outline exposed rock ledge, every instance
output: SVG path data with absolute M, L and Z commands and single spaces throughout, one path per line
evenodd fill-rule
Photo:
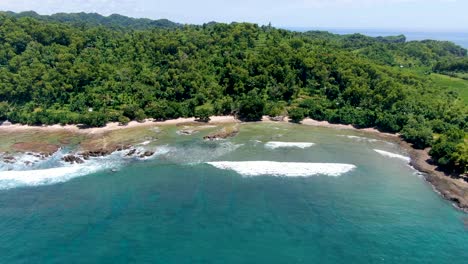
M 109 148 L 103 148 L 88 150 L 83 151 L 77 154 L 69 154 L 61 158 L 64 161 L 73 164 L 75 163 L 80 164 L 85 162 L 85 160 L 89 160 L 92 157 L 100 157 L 107 156 L 111 154 L 116 151 L 130 150 L 124 155 L 127 157 L 134 157 L 145 158 L 153 156 L 155 152 L 154 151 L 146 150 L 141 152 L 134 148 L 130 145 L 122 145 L 118 146 L 114 146 Z
M 468 212 L 468 182 L 459 176 L 447 174 L 441 171 L 435 166 L 431 164 L 431 158 L 428 153 L 430 149 L 420 150 L 412 148 L 411 145 L 401 140 L 401 146 L 408 151 L 411 158 L 410 164 L 417 170 L 424 173 L 426 180 L 433 185 L 436 190 L 446 199 L 454 203 L 457 207 L 466 212 Z
M 224 139 L 236 136 L 238 134 L 239 130 L 240 129 L 236 126 L 232 126 L 234 127 L 225 127 L 218 131 L 203 137 L 203 139 L 208 140 L 213 140 Z

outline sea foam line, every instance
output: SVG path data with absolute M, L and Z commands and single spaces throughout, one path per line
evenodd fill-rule
M 318 175 L 339 176 L 356 168 L 356 165 L 333 163 L 311 163 L 289 162 L 259 161 L 243 161 L 239 162 L 225 161 L 220 161 L 218 162 L 206 162 L 210 165 L 219 169 L 228 170 L 232 170 L 244 176 L 253 176 L 268 175 L 275 176 L 298 177 L 304 177 Z
M 285 142 L 272 141 L 265 143 L 265 147 L 269 149 L 286 148 L 299 148 L 303 149 L 311 147 L 316 144 L 315 143 L 307 142 Z
M 106 170 L 116 169 L 123 165 L 123 160 L 121 157 L 123 152 L 122 151 L 116 152 L 106 157 L 100 157 L 94 158 L 82 164 L 67 164 L 64 162 L 59 162 L 59 167 L 55 167 L 44 169 L 14 170 L 0 171 L 0 190 L 11 189 L 11 188 L 33 186 L 50 185 L 65 182 L 75 178 L 95 173 Z
M 73 178 L 86 175 L 99 171 L 100 167 L 96 165 L 85 166 L 79 165 L 71 165 L 73 166 L 60 167 L 48 169 L 35 170 L 19 171 L 0 171 L 0 189 L 8 189 L 17 187 L 28 186 L 32 186 L 47 185 L 65 182 Z
M 364 137 L 349 135 L 339 135 L 342 137 L 347 137 L 345 138 L 353 139 L 359 141 L 378 142 L 382 140 L 375 139 Z
M 381 150 L 377 149 L 374 149 L 374 151 L 382 155 L 383 156 L 391 158 L 395 158 L 403 160 L 409 163 L 410 161 L 410 157 L 409 157 L 394 153 Z

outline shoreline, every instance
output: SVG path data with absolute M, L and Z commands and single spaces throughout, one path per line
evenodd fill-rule
M 401 139 L 398 134 L 394 134 L 382 132 L 374 128 L 366 128 L 362 129 L 356 128 L 351 125 L 333 124 L 326 121 L 317 121 L 306 117 L 300 124 L 305 126 L 322 127 L 336 129 L 352 130 L 374 135 L 383 139 L 395 142 L 410 155 L 410 165 L 423 174 L 426 181 L 432 185 L 433 189 L 445 199 L 451 202 L 457 208 L 468 213 L 468 183 L 462 179 L 457 179 L 446 173 L 437 169 L 438 168 L 430 163 L 429 149 L 421 150 L 413 148 L 410 144 Z M 92 135 L 97 135 L 112 131 L 142 127 L 174 125 L 178 126 L 198 124 L 204 124 L 209 125 L 222 124 L 245 123 L 232 116 L 212 116 L 207 123 L 199 122 L 194 118 L 182 118 L 163 121 L 156 121 L 149 119 L 142 122 L 132 121 L 125 125 L 121 125 L 118 123 L 108 123 L 105 127 L 91 128 L 81 128 L 77 125 L 72 125 L 32 126 L 15 124 L 6 126 L 0 124 L 0 132 L 21 132 L 38 130 L 48 132 L 66 131 L 79 134 Z M 258 123 L 289 123 L 289 120 L 286 116 L 283 120 L 277 121 L 272 120 L 267 116 L 263 116 L 262 120 Z
M 172 119 L 163 121 L 155 121 L 151 119 L 146 119 L 142 122 L 132 121 L 125 125 L 121 125 L 117 122 L 112 122 L 108 123 L 103 127 L 80 128 L 79 125 L 65 125 L 35 126 L 15 124 L 4 126 L 6 125 L 0 125 L 0 132 L 5 132 L 28 131 L 39 130 L 47 132 L 67 131 L 82 134 L 98 134 L 118 130 L 142 127 L 152 126 L 175 125 L 191 124 L 196 123 L 204 124 L 203 122 L 199 122 L 194 118 L 180 118 L 176 119 Z M 241 122 L 233 116 L 213 116 L 210 121 L 205 124 L 216 124 L 239 123 Z

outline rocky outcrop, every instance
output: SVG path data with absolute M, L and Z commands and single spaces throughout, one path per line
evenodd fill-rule
M 69 163 L 73 164 L 75 163 L 80 164 L 84 163 L 83 159 L 80 158 L 80 157 L 73 155 L 67 155 L 63 157 L 62 156 L 62 160 Z
M 12 164 L 16 162 L 16 159 L 12 156 L 4 156 L 3 158 L 3 162 L 7 163 Z
M 431 164 L 431 158 L 429 154 L 429 149 L 423 150 L 415 149 L 409 144 L 401 140 L 400 145 L 410 153 L 411 160 L 410 165 L 414 167 L 417 171 L 423 172 L 426 180 L 431 183 L 437 192 L 446 199 L 454 203 L 457 207 L 466 212 L 468 212 L 468 183 L 458 175 L 450 175 L 439 170 L 436 166 Z
M 239 130 L 237 126 L 234 127 L 224 128 L 216 132 L 203 137 L 203 139 L 208 140 L 215 140 L 224 139 L 236 136 L 238 134 Z
M 87 160 L 92 157 L 98 157 L 107 156 L 111 154 L 116 151 L 121 151 L 129 149 L 133 146 L 130 145 L 119 145 L 115 146 L 110 146 L 105 148 L 93 149 L 85 150 L 78 154 L 83 157 L 83 159 Z
M 140 156 L 138 157 L 142 158 L 149 157 L 153 156 L 155 152 L 151 151 L 145 151 L 144 153 L 140 154 Z
M 131 149 L 125 156 L 129 157 L 134 155 L 135 154 L 137 150 L 135 149 Z

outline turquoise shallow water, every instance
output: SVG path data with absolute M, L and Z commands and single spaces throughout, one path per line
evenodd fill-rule
M 401 159 L 379 155 L 374 149 L 402 154 L 398 147 L 389 143 L 361 138 L 355 132 L 287 125 L 253 125 L 242 125 L 240 135 L 232 140 L 207 143 L 200 140 L 200 136 L 187 137 L 175 136 L 161 142 L 168 150 L 152 160 L 133 162 L 121 167 L 117 174 L 106 170 L 75 178 L 63 183 L 42 186 L 14 188 L 0 191 L 0 263 L 465 263 L 468 258 L 468 232 L 463 223 L 465 215 L 440 198 L 424 180 Z M 328 162 L 354 164 L 356 168 L 337 177 L 324 175 L 305 177 L 243 176 L 232 170 L 222 170 L 204 163 L 204 161 L 250 161 L 254 160 L 289 162 Z M 271 141 L 315 142 L 314 147 L 266 149 L 264 142 Z

